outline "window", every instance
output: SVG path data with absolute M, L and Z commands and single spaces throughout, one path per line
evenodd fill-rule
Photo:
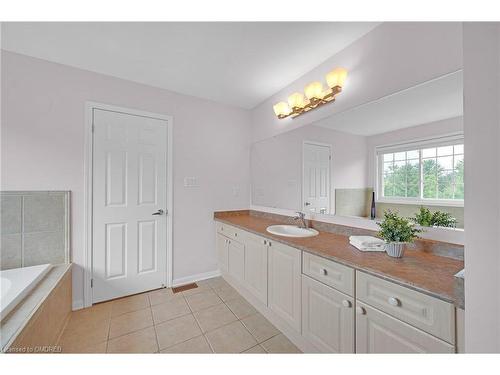
M 464 156 L 463 135 L 455 135 L 428 140 L 382 147 L 377 147 L 378 165 L 378 200 L 404 201 L 418 203 L 442 203 L 463 204 L 464 194 Z

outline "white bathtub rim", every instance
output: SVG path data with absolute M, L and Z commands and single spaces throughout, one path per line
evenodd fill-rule
M 36 276 L 32 277 L 28 282 L 24 283 L 23 287 L 15 296 L 10 298 L 5 301 L 5 296 L 1 296 L 0 303 L 0 322 L 6 318 L 12 310 L 14 310 L 19 303 L 32 291 L 47 274 L 51 269 L 53 265 L 47 264 L 42 264 L 44 265 L 39 265 L 8 270 L 0 271 L 0 277 L 5 277 L 2 275 L 17 271 L 20 272 L 37 272 Z
M 6 332 L 4 322 L 0 330 L 1 352 L 6 352 L 15 341 L 19 335 L 33 318 L 37 312 L 46 300 L 52 291 L 61 281 L 64 277 L 71 269 L 73 264 L 71 263 L 54 264 L 47 277 L 40 282 L 38 287 L 34 289 L 34 293 L 39 288 L 43 289 L 44 293 L 33 300 L 30 295 L 19 304 L 19 308 L 17 308 L 5 319 L 7 326 L 13 321 L 13 325 L 10 327 L 8 332 Z M 48 282 L 48 286 L 43 284 Z M 54 272 L 57 276 L 53 276 Z

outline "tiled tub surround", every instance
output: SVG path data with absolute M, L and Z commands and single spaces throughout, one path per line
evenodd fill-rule
M 221 278 L 217 277 L 199 282 L 197 288 L 175 293 L 170 289 L 160 289 L 94 305 L 89 308 L 72 312 L 58 343 L 63 353 L 296 353 L 300 352 L 285 336 L 251 306 L 240 294 Z
M 335 214 L 341 216 L 348 216 L 369 217 L 370 215 L 372 188 L 351 188 L 347 189 L 335 189 Z
M 418 241 L 413 249 L 408 249 L 403 258 L 398 259 L 389 257 L 384 253 L 365 253 L 358 250 L 349 244 L 348 236 L 352 234 L 367 234 L 374 235 L 371 231 L 315 221 L 308 221 L 312 227 L 320 231 L 319 236 L 306 238 L 289 238 L 270 234 L 265 230 L 269 225 L 280 224 L 296 224 L 289 217 L 249 210 L 217 212 L 214 215 L 216 221 L 223 222 L 261 236 L 310 253 L 315 254 L 353 268 L 388 280 L 440 299 L 454 304 L 458 307 L 463 308 L 464 298 L 463 291 L 454 275 L 464 267 L 464 262 L 459 259 L 437 255 L 444 253 L 460 258 L 463 254 L 463 247 L 459 245 L 447 244 L 434 241 Z
M 3 352 L 56 352 L 60 350 L 55 346 L 71 311 L 72 297 L 72 289 L 71 264 L 55 265 L 31 293 L 2 321 L 0 326 L 1 346 Z
M 0 266 L 2 270 L 42 264 L 59 264 L 69 262 L 69 205 L 70 193 L 65 191 L 26 191 L 12 192 L 2 191 L 0 195 L 0 220 L 1 224 L 0 231 Z

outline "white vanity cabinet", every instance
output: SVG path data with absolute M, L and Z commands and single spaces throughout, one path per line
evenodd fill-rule
M 463 316 L 463 311 L 457 312 L 453 304 L 413 289 L 337 262 L 275 241 L 217 221 L 216 243 L 219 266 L 223 276 L 235 288 L 262 314 L 302 350 L 308 352 L 341 353 L 455 353 L 457 348 L 463 351 L 463 324 L 457 327 Z
M 296 331 L 301 333 L 301 250 L 272 241 L 269 243 L 268 254 L 268 307 L 272 311 Z
M 355 336 L 354 298 L 340 292 L 305 275 L 302 275 L 302 336 L 312 344 L 320 351 L 326 353 L 354 353 Z
M 454 346 L 420 330 L 364 303 L 357 301 L 356 312 L 356 353 L 455 353 Z
M 243 283 L 245 276 L 245 246 L 241 243 L 234 240 L 228 239 L 228 274 L 238 281 Z
M 216 233 L 216 247 L 217 257 L 219 268 L 222 274 L 227 273 L 228 271 L 228 248 L 229 242 L 228 244 L 229 239 L 221 234 L 220 233 Z
M 267 305 L 268 295 L 268 248 L 269 240 L 259 236 L 250 233 L 246 233 L 242 236 L 245 247 L 244 276 L 244 287 L 265 305 Z

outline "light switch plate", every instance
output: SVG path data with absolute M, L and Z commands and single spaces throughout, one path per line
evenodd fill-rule
M 184 187 L 198 187 L 199 185 L 198 178 L 196 177 L 185 177 L 184 180 Z

